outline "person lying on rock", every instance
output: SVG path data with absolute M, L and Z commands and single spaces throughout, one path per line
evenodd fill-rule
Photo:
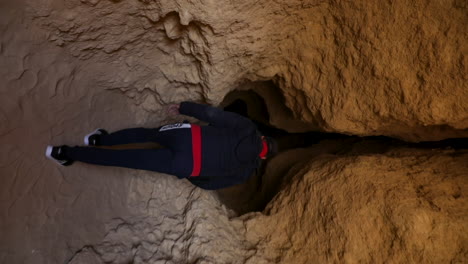
M 217 108 L 191 102 L 183 102 L 179 104 L 169 106 L 168 112 L 173 115 L 180 114 L 191 116 L 210 123 L 206 126 L 200 126 L 196 124 L 182 123 L 171 124 L 156 128 L 131 128 L 109 133 L 103 129 L 98 129 L 84 137 L 84 144 L 89 147 L 52 146 L 48 146 L 46 150 L 46 156 L 61 165 L 66 166 L 70 165 L 75 161 L 107 166 L 115 166 L 152 171 L 174 175 L 181 179 L 186 178 L 195 185 L 210 190 L 223 188 L 245 182 L 255 171 L 259 167 L 262 160 L 270 157 L 277 153 L 277 143 L 273 138 L 264 136 L 259 133 L 254 123 L 249 119 L 233 112 L 227 112 Z M 97 148 L 101 146 L 110 146 L 146 142 L 155 142 L 161 144 L 165 148 L 147 149 L 128 149 L 120 150 Z

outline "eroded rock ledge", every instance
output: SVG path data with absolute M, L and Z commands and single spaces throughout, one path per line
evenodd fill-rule
M 101 244 L 93 245 L 93 251 L 86 248 L 74 256 L 72 263 L 101 263 L 108 261 L 115 263 L 324 263 L 386 262 L 453 263 L 463 262 L 465 256 L 468 224 L 467 220 L 468 202 L 464 193 L 468 187 L 468 155 L 468 151 L 437 150 L 395 149 L 384 154 L 355 155 L 321 155 L 314 158 L 307 158 L 317 153 L 317 149 L 311 148 L 286 152 L 277 157 L 275 164 L 284 164 L 300 157 L 284 176 L 289 180 L 283 183 L 282 189 L 263 213 L 250 213 L 238 218 L 229 218 L 228 213 L 213 200 L 198 195 L 183 202 L 183 214 L 178 214 L 176 209 L 160 214 L 160 207 L 150 207 L 151 217 L 129 220 L 133 222 L 120 223 L 109 232 Z M 272 165 L 265 177 L 282 170 L 280 165 Z M 159 199 L 157 193 L 151 199 Z
M 48 1 L 30 1 L 37 22 L 49 32 L 49 40 L 83 60 L 107 62 L 118 66 L 125 75 L 105 74 L 99 76 L 107 87 L 122 89 L 139 104 L 145 104 L 151 111 L 151 103 L 166 103 L 185 99 L 204 100 L 214 104 L 219 103 L 228 92 L 245 81 L 272 80 L 279 86 L 286 99 L 286 105 L 294 114 L 296 118 L 314 125 L 325 131 L 362 135 L 383 135 L 415 141 L 468 136 L 468 90 L 466 86 L 467 68 L 465 22 L 467 18 L 466 6 L 459 1 L 416 1 L 404 0 L 389 2 L 305 1 L 269 1 L 253 2 L 248 0 L 231 2 L 176 0 L 178 1 L 88 1 L 70 0 L 55 6 Z

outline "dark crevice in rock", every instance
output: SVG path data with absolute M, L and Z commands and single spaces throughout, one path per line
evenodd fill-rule
M 392 150 L 404 148 L 423 149 L 435 149 L 439 150 L 448 149 L 458 150 L 463 149 L 468 149 L 468 138 L 456 138 L 437 141 L 428 141 L 416 143 L 384 136 L 371 136 L 363 137 L 334 133 L 329 133 L 318 131 L 312 131 L 300 133 L 290 133 L 283 129 L 275 127 L 269 123 L 271 113 L 267 109 L 278 108 L 286 109 L 284 105 L 270 105 L 254 88 L 250 90 L 234 91 L 227 95 L 221 105 L 225 110 L 238 113 L 249 118 L 255 122 L 258 128 L 263 134 L 274 137 L 278 142 L 280 153 L 298 149 L 289 155 L 304 155 L 300 157 L 290 157 L 290 164 L 283 166 L 284 171 L 277 171 L 273 175 L 265 173 L 269 162 L 275 162 L 275 159 L 266 161 L 253 177 L 249 179 L 246 183 L 218 191 L 219 198 L 226 206 L 232 209 L 238 214 L 242 214 L 253 211 L 262 211 L 279 190 L 281 185 L 287 180 L 288 171 L 298 163 L 311 159 L 315 156 L 326 154 L 341 156 L 355 156 L 386 153 Z M 284 98 L 276 98 L 275 103 L 284 102 Z M 282 92 L 276 91 L 272 93 L 280 96 Z M 292 114 L 288 112 L 285 116 Z M 269 83 L 270 88 L 274 87 Z

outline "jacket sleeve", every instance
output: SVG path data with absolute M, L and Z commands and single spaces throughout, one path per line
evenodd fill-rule
M 255 128 L 255 124 L 249 119 L 238 114 L 231 112 L 224 111 L 218 108 L 207 105 L 199 104 L 191 102 L 182 102 L 180 105 L 179 111 L 181 114 L 191 116 L 203 121 L 209 122 L 212 125 L 216 127 L 243 128 L 252 127 L 250 128 Z

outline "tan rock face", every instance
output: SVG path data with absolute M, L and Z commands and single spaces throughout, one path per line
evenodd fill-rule
M 77 260 L 94 258 L 113 263 L 125 263 L 131 261 L 138 263 L 153 263 L 168 258 L 175 263 L 258 263 L 381 263 L 385 262 L 406 263 L 456 263 L 464 261 L 468 236 L 468 202 L 464 194 L 468 187 L 467 151 L 422 151 L 411 149 L 393 150 L 383 155 L 365 155 L 349 156 L 323 155 L 313 159 L 302 158 L 302 162 L 291 168 L 285 177 L 289 180 L 263 213 L 251 213 L 238 218 L 229 219 L 226 211 L 216 206 L 216 202 L 204 194 L 193 190 L 188 198 L 180 197 L 181 203 L 161 204 L 161 195 L 144 189 L 143 182 L 134 182 L 139 194 L 152 195 L 145 218 L 133 218 L 114 224 L 102 243 L 90 246 L 94 251 L 82 250 L 74 256 L 72 263 L 84 263 Z M 276 157 L 278 164 L 287 163 L 299 156 L 317 151 L 313 149 L 306 150 L 294 150 Z M 146 204 L 147 199 L 137 199 L 133 201 Z
M 266 2 L 238 1 L 230 3 L 206 1 L 202 4 L 185 0 L 171 1 L 82 1 L 67 1 L 66 6 L 59 8 L 43 1 L 35 1 L 30 4 L 35 7 L 33 14 L 43 15 L 35 20 L 50 32 L 49 39 L 80 59 L 103 61 L 118 65 L 127 74 L 105 76 L 107 86 L 124 90 L 139 103 L 165 103 L 189 98 L 219 103 L 227 92 L 247 80 L 274 80 L 286 98 L 286 106 L 292 110 L 296 118 L 317 126 L 323 130 L 362 135 L 387 135 L 416 141 L 431 140 L 468 135 L 468 97 L 466 60 L 467 46 L 465 25 L 467 20 L 466 6 L 458 1 L 440 1 L 354 2 L 302 1 Z M 151 95 L 157 99 L 151 102 Z
M 325 130 L 342 132 L 362 135 L 381 134 L 413 140 L 434 139 L 466 134 L 467 123 L 468 91 L 466 84 L 466 32 L 464 25 L 467 18 L 466 8 L 449 1 L 416 2 L 412 1 L 380 2 L 361 1 L 357 3 L 353 2 L 341 2 L 329 5 L 327 10 L 305 25 L 304 31 L 296 35 L 290 49 L 290 65 L 278 75 L 278 81 L 286 94 L 288 105 L 304 119 L 321 124 Z M 465 130 L 458 132 L 454 129 Z
M 406 149 L 392 151 L 384 155 L 335 156 L 331 155 L 324 155 L 294 167 L 289 171 L 291 180 L 273 200 L 263 214 L 246 216 L 246 235 L 249 242 L 256 245 L 257 255 L 247 263 L 269 263 L 265 260 L 275 260 L 279 263 L 381 263 L 385 262 L 406 263 L 412 262 L 425 263 L 455 263 L 464 261 L 466 249 L 468 221 L 468 202 L 464 194 L 468 187 L 468 176 L 467 152 L 441 151 L 432 152 Z M 293 150 L 288 157 L 283 156 L 278 158 L 287 159 L 295 155 Z

